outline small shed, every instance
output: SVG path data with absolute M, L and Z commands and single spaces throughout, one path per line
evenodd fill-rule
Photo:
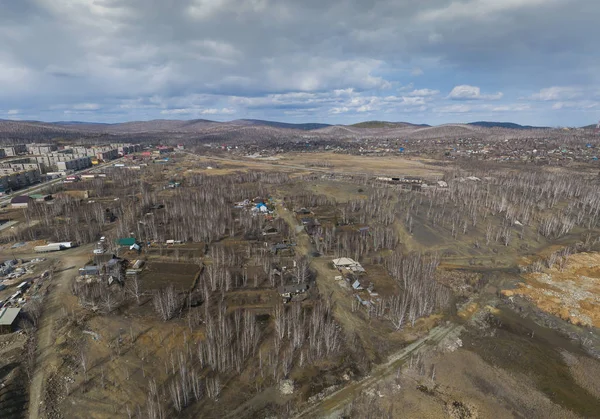
M 352 284 L 352 288 L 356 290 L 362 290 L 363 288 L 359 280 L 358 279 Z
M 94 265 L 88 265 L 81 268 L 79 270 L 79 274 L 83 276 L 95 276 L 100 275 L 101 267 Z
M 14 331 L 17 318 L 21 310 L 20 308 L 2 308 L 0 311 L 0 334 L 5 334 L 10 333 Z

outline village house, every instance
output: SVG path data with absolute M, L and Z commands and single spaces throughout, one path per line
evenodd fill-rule
M 284 243 L 277 243 L 271 247 L 271 253 L 277 255 L 282 256 L 292 256 L 293 254 L 293 246 L 292 244 Z
M 94 257 L 94 265 L 87 265 L 79 269 L 79 274 L 85 277 L 106 275 L 110 277 L 120 278 L 122 273 L 124 261 L 113 254 L 96 254 Z
M 28 196 L 23 195 L 21 196 L 17 196 L 11 199 L 11 207 L 14 208 L 26 208 L 30 205 L 29 204 L 34 200 Z
M 305 208 L 302 208 L 296 211 L 295 212 L 300 215 L 309 215 L 313 213 L 309 210 Z
M 307 292 L 310 286 L 306 283 L 302 283 L 300 284 L 294 284 L 281 286 L 278 290 L 281 296 L 284 300 L 284 302 L 288 302 L 296 295 L 303 294 Z
M 362 265 L 350 258 L 342 257 L 344 258 L 339 258 L 332 261 L 336 269 L 341 272 L 344 270 L 355 273 L 362 273 L 366 272 Z

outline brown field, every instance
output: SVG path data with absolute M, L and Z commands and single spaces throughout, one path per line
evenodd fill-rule
M 202 243 L 185 243 L 180 245 L 156 246 L 148 247 L 144 250 L 146 254 L 153 257 L 167 257 L 173 260 L 184 260 L 192 261 L 205 255 L 204 254 L 205 245 Z
M 195 264 L 183 263 L 155 262 L 149 262 L 145 267 L 143 271 L 140 275 L 140 282 L 143 290 L 148 290 L 157 289 L 172 285 L 177 289 L 188 289 L 193 285 L 195 277 L 199 272 L 199 266 Z
M 299 171 L 303 172 L 308 171 L 348 174 L 361 174 L 399 176 L 420 176 L 434 178 L 441 177 L 443 173 L 439 166 L 435 166 L 425 159 L 414 159 L 403 157 L 370 157 L 331 153 L 287 153 L 278 156 L 272 160 L 240 158 L 234 156 L 228 157 L 206 157 L 200 156 L 187 160 L 184 165 L 187 169 L 185 173 L 199 173 L 211 175 L 219 175 L 228 174 L 238 171 L 246 171 L 251 169 L 270 170 L 276 170 L 290 172 Z M 198 167 L 198 163 L 205 165 L 211 165 L 212 169 L 207 169 L 203 167 Z M 322 162 L 327 162 L 329 167 L 321 167 Z
M 403 157 L 371 157 L 332 153 L 289 153 L 281 156 L 279 161 L 281 165 L 289 164 L 307 166 L 317 165 L 326 162 L 331 164 L 331 172 L 362 173 L 399 176 L 407 175 L 431 177 L 441 177 L 443 173 L 438 166 L 429 165 L 427 160 L 421 159 L 414 159 Z

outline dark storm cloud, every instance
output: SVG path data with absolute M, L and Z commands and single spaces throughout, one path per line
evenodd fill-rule
M 77 112 L 80 104 L 95 105 L 85 112 L 98 120 L 118 112 L 124 120 L 150 116 L 207 114 L 229 118 L 255 110 L 283 120 L 288 115 L 308 119 L 325 116 L 341 122 L 380 115 L 393 118 L 395 113 L 410 116 L 411 112 L 430 115 L 430 122 L 445 121 L 449 113 L 475 119 L 479 112 L 505 112 L 504 117 L 521 116 L 525 105 L 532 122 L 555 118 L 556 111 L 580 107 L 588 112 L 580 118 L 593 118 L 598 98 L 587 92 L 599 83 L 600 57 L 594 44 L 600 33 L 594 18 L 600 14 L 600 3 L 592 0 L 438 0 L 422 2 L 390 0 L 378 1 L 170 0 L 24 0 L 18 1 L 0 0 L 0 118 L 8 112 L 27 108 L 28 116 L 61 119 L 63 112 Z M 557 92 L 581 91 L 580 98 L 554 96 L 550 102 L 535 99 L 547 89 Z M 451 104 L 452 99 L 466 101 L 464 105 Z M 302 92 L 315 97 L 301 97 Z M 339 95 L 344 89 L 352 93 Z

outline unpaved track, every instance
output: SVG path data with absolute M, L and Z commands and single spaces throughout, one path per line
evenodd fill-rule
M 397 369 L 403 365 L 410 357 L 429 348 L 433 348 L 451 333 L 455 332 L 462 326 L 452 323 L 447 324 L 435 327 L 425 336 L 421 338 L 394 354 L 390 356 L 386 362 L 375 367 L 370 375 L 358 381 L 351 383 L 327 396 L 321 400 L 296 415 L 295 418 L 312 418 L 316 417 L 321 418 L 336 418 L 344 407 L 348 405 L 354 398 L 364 391 L 376 385 L 382 380 L 397 372 Z
M 316 417 L 321 418 L 325 417 L 336 418 L 342 409 L 346 406 L 358 395 L 365 390 L 376 385 L 382 380 L 393 374 L 412 356 L 420 352 L 436 346 L 450 333 L 459 332 L 462 326 L 449 322 L 429 330 L 428 334 L 389 356 L 386 362 L 377 366 L 372 370 L 370 375 L 358 381 L 352 382 L 297 414 L 295 418 L 309 418 Z M 311 244 L 309 237 L 304 230 L 298 236 L 299 249 L 305 254 L 310 250 L 315 250 Z M 292 213 L 278 206 L 278 211 L 291 227 L 295 228 L 296 224 Z
M 44 309 L 37 334 L 37 349 L 36 366 L 33 378 L 30 385 L 29 406 L 29 419 L 37 419 L 43 416 L 40 413 L 44 397 L 45 383 L 51 368 L 56 365 L 56 353 L 53 346 L 54 338 L 53 328 L 56 321 L 61 315 L 65 296 L 69 295 L 69 288 L 70 280 L 76 273 L 76 269 L 89 259 L 91 246 L 86 246 L 50 255 L 42 255 L 51 259 L 56 259 L 60 260 L 59 270 L 74 266 L 75 268 L 66 270 L 54 275 L 50 284 L 48 293 L 44 299 Z

